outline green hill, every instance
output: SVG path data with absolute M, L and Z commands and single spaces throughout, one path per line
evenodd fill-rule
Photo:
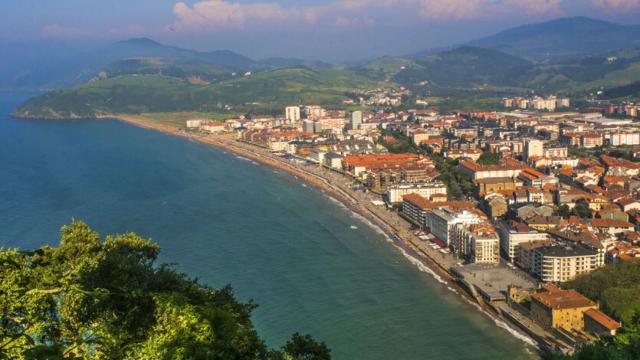
M 156 73 L 147 75 L 132 74 L 94 81 L 76 88 L 51 92 L 28 101 L 17 110 L 15 115 L 19 117 L 50 118 L 78 118 L 117 113 L 196 111 L 208 112 L 225 111 L 245 111 L 268 112 L 279 110 L 288 104 L 309 103 L 318 103 L 324 105 L 338 105 L 359 89 L 364 90 L 382 86 L 391 86 L 367 78 L 347 69 L 337 68 L 310 70 L 303 68 L 292 68 L 263 72 L 246 76 L 237 76 L 231 79 L 203 86 L 191 83 L 183 78 Z
M 501 97 L 534 92 L 541 94 L 564 94 L 578 99 L 599 91 L 609 98 L 640 95 L 640 50 L 613 51 L 597 55 L 567 57 L 553 61 L 533 62 L 495 50 L 466 46 L 416 58 L 384 57 L 354 68 L 326 67 L 315 68 L 297 67 L 250 73 L 245 73 L 226 66 L 195 61 L 152 57 L 139 57 L 116 61 L 104 69 L 90 82 L 75 88 L 51 92 L 31 100 L 18 109 L 16 116 L 41 118 L 86 117 L 115 113 L 182 112 L 240 113 L 247 112 L 268 113 L 279 112 L 284 106 L 292 104 L 317 103 L 329 106 L 338 106 L 346 99 L 353 98 L 358 91 L 381 87 L 405 86 L 412 90 L 415 96 L 429 98 L 440 107 L 471 108 L 493 108 Z
M 201 85 L 229 79 L 233 77 L 237 70 L 220 65 L 210 64 L 206 64 L 190 61 L 183 61 L 152 57 L 139 57 L 116 61 L 99 73 L 96 79 L 103 79 L 129 75 L 159 75 L 187 80 L 192 83 Z
M 373 79 L 386 80 L 390 80 L 403 70 L 410 67 L 416 66 L 415 62 L 411 59 L 396 57 L 381 57 L 367 64 L 354 68 L 355 72 Z
M 534 68 L 534 64 L 526 60 L 494 50 L 466 46 L 415 59 L 413 66 L 408 66 L 395 75 L 395 80 L 404 84 L 415 84 L 425 81 L 441 87 L 469 87 L 490 85 L 507 86 L 519 86 L 528 79 L 528 75 Z
M 535 60 L 539 60 L 569 56 L 586 56 L 609 51 L 640 46 L 640 26 L 621 25 L 605 21 L 583 17 L 573 17 L 552 20 L 547 22 L 520 26 L 503 31 L 497 34 L 470 42 L 472 46 L 497 49 L 517 56 L 521 56 Z

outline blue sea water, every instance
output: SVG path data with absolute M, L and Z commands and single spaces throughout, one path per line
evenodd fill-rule
M 7 115 L 31 94 L 0 92 L 0 247 L 34 248 L 43 244 L 57 244 L 59 227 L 74 218 L 83 220 L 103 234 L 134 231 L 162 245 L 162 260 L 214 287 L 231 283 L 241 300 L 253 299 L 259 306 L 252 316 L 257 329 L 270 346 L 279 347 L 294 332 L 308 333 L 328 343 L 336 359 L 527 359 L 537 357 L 534 351 L 409 261 L 383 236 L 316 189 L 305 187 L 292 176 L 207 146 L 115 121 L 49 121 L 13 120 Z

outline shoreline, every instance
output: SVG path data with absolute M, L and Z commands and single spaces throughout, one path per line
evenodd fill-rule
M 237 141 L 233 135 L 203 135 L 184 132 L 172 126 L 158 123 L 150 120 L 131 115 L 113 115 L 98 118 L 118 120 L 138 127 L 157 131 L 221 149 L 237 156 L 252 160 L 279 170 L 284 171 L 322 191 L 325 195 L 334 200 L 353 213 L 376 231 L 380 233 L 413 265 L 418 267 L 419 271 L 426 273 L 449 290 L 461 297 L 464 302 L 478 310 L 493 321 L 497 327 L 502 328 L 517 339 L 534 348 L 539 352 L 543 351 L 542 346 L 530 336 L 520 330 L 518 325 L 506 318 L 496 309 L 473 297 L 466 288 L 456 280 L 452 273 L 418 245 L 410 230 L 401 230 L 395 227 L 405 220 L 395 213 L 398 219 L 396 225 L 390 223 L 372 211 L 359 199 L 338 184 L 332 183 L 330 179 L 301 168 L 283 159 L 276 157 L 267 150 L 254 145 Z M 341 175 L 346 180 L 350 179 Z

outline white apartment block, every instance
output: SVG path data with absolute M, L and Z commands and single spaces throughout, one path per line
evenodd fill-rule
M 427 199 L 432 199 L 435 194 L 447 195 L 447 186 L 443 183 L 439 181 L 433 181 L 435 182 L 404 184 L 398 184 L 392 185 L 388 188 L 387 197 L 387 201 L 392 204 L 402 203 L 404 195 L 417 194 Z
M 439 209 L 435 209 L 427 214 L 425 221 L 432 234 L 449 246 L 455 241 L 456 237 L 460 235 L 457 227 L 460 225 L 470 225 L 483 223 L 483 222 L 487 221 L 478 215 L 467 210 L 455 211 L 446 207 Z
M 533 273 L 541 280 L 545 282 L 564 282 L 573 280 L 579 275 L 590 272 L 604 265 L 604 262 L 601 255 L 598 251 L 579 246 L 574 248 L 559 245 L 555 246 L 538 248 L 533 250 L 534 256 Z
M 285 108 L 285 116 L 286 118 L 289 123 L 295 123 L 299 122 L 301 118 L 301 114 L 300 107 L 296 106 L 290 106 Z

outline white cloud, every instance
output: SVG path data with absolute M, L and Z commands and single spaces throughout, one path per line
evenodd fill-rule
M 275 3 L 261 3 L 243 4 L 230 2 L 223 0 L 206 0 L 195 3 L 191 8 L 183 2 L 180 2 L 175 5 L 173 10 L 176 17 L 175 27 L 180 30 L 203 29 L 241 29 L 250 24 L 273 23 L 300 22 L 312 23 L 316 21 L 316 16 L 312 12 L 283 7 Z
M 393 12 L 397 10 L 405 10 L 409 17 L 434 21 L 442 21 L 476 19 L 494 19 L 511 15 L 522 16 L 560 14 L 563 0 L 335 0 L 323 5 L 300 7 L 285 7 L 275 2 L 247 3 L 232 2 L 238 0 L 202 0 L 190 6 L 183 2 L 176 3 L 173 10 L 176 18 L 173 28 L 182 31 L 195 31 L 204 29 L 215 30 L 223 29 L 232 30 L 239 30 L 254 24 L 302 24 L 313 25 L 320 22 L 342 27 L 353 26 L 373 26 L 376 21 L 368 12 L 378 12 L 380 20 L 384 20 L 385 12 Z M 600 1 L 640 1 L 640 0 L 596 0 Z
M 556 15 L 562 13 L 562 4 L 563 0 L 504 0 L 500 1 L 490 0 L 420 0 L 421 9 L 419 14 L 423 17 L 428 19 L 455 20 L 480 19 L 494 19 L 506 16 L 532 16 L 547 15 L 551 14 Z
M 596 8 L 601 9 L 607 10 L 615 12 L 620 12 L 631 11 L 640 9 L 640 0 L 593 0 L 593 3 Z

